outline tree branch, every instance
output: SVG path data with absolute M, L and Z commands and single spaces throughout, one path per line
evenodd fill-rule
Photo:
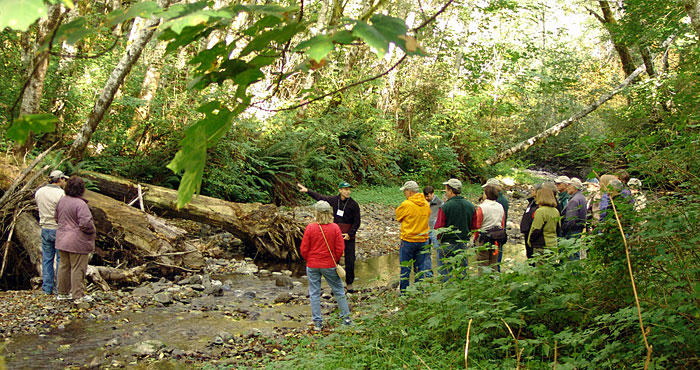
M 64 54 L 56 52 L 49 53 L 53 56 L 56 56 L 64 58 L 85 59 L 94 59 L 100 57 L 104 55 L 115 48 L 120 38 L 121 37 L 115 37 L 114 43 L 106 49 L 96 54 L 92 55 L 70 54 Z
M 258 109 L 269 112 L 277 112 L 297 109 L 304 106 L 327 97 L 344 91 L 348 89 L 380 78 L 386 75 L 397 67 L 409 56 L 405 53 L 404 56 L 396 63 L 384 72 L 374 76 L 342 87 L 322 95 L 303 102 L 290 107 L 277 109 L 267 109 L 259 107 L 255 107 Z M 450 0 L 444 4 L 442 8 L 421 24 L 411 30 L 414 33 L 421 29 L 436 19 L 438 15 L 444 12 L 448 6 L 454 2 L 454 0 Z M 251 106 L 255 106 L 255 104 L 251 104 Z

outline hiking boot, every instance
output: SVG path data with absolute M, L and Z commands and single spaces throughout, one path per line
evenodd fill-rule
M 355 293 L 355 290 L 353 284 L 350 284 L 346 286 L 347 292 L 350 293 Z
M 353 321 L 349 318 L 344 318 L 342 321 L 342 325 L 349 326 L 353 325 Z
M 315 322 L 312 331 L 317 332 L 321 332 L 323 328 L 322 324 L 317 322 Z
M 72 294 L 70 293 L 66 294 L 58 294 L 56 297 L 56 299 L 60 301 L 67 300 L 72 300 Z

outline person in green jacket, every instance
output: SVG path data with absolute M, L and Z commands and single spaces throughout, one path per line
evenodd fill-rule
M 557 201 L 553 191 L 547 187 L 542 187 L 537 191 L 535 200 L 539 207 L 535 212 L 532 224 L 528 238 L 528 242 L 533 249 L 533 255 L 543 254 L 545 248 L 550 250 L 556 252 L 558 248 L 558 243 L 557 236 L 560 231 L 560 214 L 556 207 Z

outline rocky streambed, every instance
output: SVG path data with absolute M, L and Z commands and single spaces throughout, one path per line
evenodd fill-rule
M 203 272 L 144 282 L 140 285 L 107 292 L 94 291 L 95 302 L 77 305 L 56 299 L 37 290 L 0 292 L 0 337 L 4 340 L 2 353 L 9 368 L 43 369 L 92 367 L 101 368 L 143 367 L 154 362 L 200 363 L 231 365 L 237 368 L 258 366 L 262 358 L 273 360 L 286 354 L 285 344 L 290 336 L 324 335 L 333 330 L 354 330 L 339 327 L 339 321 L 333 313 L 336 305 L 325 283 L 322 304 L 326 326 L 324 333 L 310 333 L 311 315 L 308 300 L 308 290 L 303 263 L 267 263 L 249 258 L 223 258 L 228 247 L 239 245 L 227 235 L 211 231 L 201 237 L 210 239 L 222 251 L 209 258 Z M 363 225 L 358 233 L 356 274 L 358 293 L 348 295 L 355 318 L 365 301 L 380 294 L 393 294 L 398 280 L 398 246 L 399 224 L 393 220 L 395 208 L 381 205 L 362 205 Z M 513 187 L 507 191 L 510 207 L 507 229 L 510 241 L 504 248 L 505 267 L 525 260 L 523 241 L 518 225 L 527 203 L 525 187 Z M 295 217 L 310 220 L 310 209 L 302 207 L 294 210 Z

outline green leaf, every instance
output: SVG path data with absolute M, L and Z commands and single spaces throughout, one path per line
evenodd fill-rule
M 68 23 L 61 25 L 57 31 L 55 39 L 60 42 L 64 42 L 70 45 L 74 44 L 92 32 L 87 26 L 87 21 L 85 17 L 79 17 Z
M 198 111 L 205 114 L 205 118 L 197 122 L 187 129 L 184 138 L 179 142 L 180 149 L 167 167 L 177 174 L 184 172 L 178 191 L 177 208 L 184 207 L 191 199 L 193 194 L 200 189 L 206 158 L 206 150 L 217 142 L 230 127 L 233 114 L 216 100 L 199 108 Z
M 295 48 L 295 52 L 309 48 L 305 53 L 311 58 L 317 61 L 321 61 L 327 54 L 334 50 L 334 45 L 332 41 L 328 36 L 324 35 L 317 35 L 308 40 L 302 42 Z
M 53 114 L 29 114 L 21 117 L 14 121 L 11 126 L 7 129 L 6 136 L 7 138 L 15 141 L 21 144 L 26 140 L 30 132 L 38 133 L 51 132 L 55 131 L 55 126 L 58 120 Z
M 289 14 L 299 11 L 300 7 L 296 6 L 283 7 L 279 5 L 241 5 L 240 7 L 249 12 L 253 12 L 261 14 L 271 15 L 277 17 L 281 19 L 289 19 Z
M 259 69 L 253 68 L 252 69 L 248 69 L 238 74 L 234 78 L 234 83 L 242 85 L 249 85 L 262 79 L 266 76 Z
M 407 55 L 424 55 L 424 53 L 412 36 L 407 36 L 406 33 L 408 29 L 404 21 L 398 18 L 381 15 L 375 15 L 371 17 L 372 25 L 359 21 L 355 21 L 355 25 L 352 32 L 353 35 L 361 38 L 370 46 L 376 50 L 376 54 L 381 58 L 388 50 L 390 42 L 403 50 Z
M 245 30 L 242 34 L 249 36 L 253 36 L 257 33 L 265 29 L 272 28 L 280 24 L 283 20 L 278 17 L 274 16 L 265 16 L 254 24 Z
M 335 33 L 331 36 L 331 41 L 342 44 L 349 44 L 353 42 L 356 38 L 357 37 L 353 36 L 352 32 L 347 30 L 342 30 Z
M 60 0 L 60 3 L 64 5 L 65 7 L 69 9 L 73 9 L 74 7 L 75 6 L 73 1 L 71 0 Z
M 165 11 L 160 16 L 165 20 L 173 19 L 180 17 L 202 10 L 208 6 L 208 1 L 200 1 L 200 2 L 188 4 L 176 4 L 171 6 Z
M 236 15 L 226 10 L 203 10 L 181 17 L 169 20 L 163 23 L 162 28 L 171 30 L 178 34 L 182 32 L 182 30 L 188 27 L 196 26 L 202 24 L 206 24 L 223 19 L 231 19 Z
M 381 57 L 388 51 L 389 41 L 375 28 L 364 22 L 358 21 L 353 29 L 353 35 L 359 37 L 367 43 L 371 47 L 375 49 L 377 55 Z
M 25 31 L 38 19 L 47 15 L 47 7 L 43 0 L 0 0 L 0 24 L 0 31 L 3 31 L 7 27 L 19 31 Z
M 146 18 L 150 18 L 153 14 L 157 14 L 161 9 L 156 2 L 147 1 L 145 2 L 136 3 L 127 9 L 117 9 L 108 14 L 105 20 L 105 26 L 110 27 L 136 17 Z

